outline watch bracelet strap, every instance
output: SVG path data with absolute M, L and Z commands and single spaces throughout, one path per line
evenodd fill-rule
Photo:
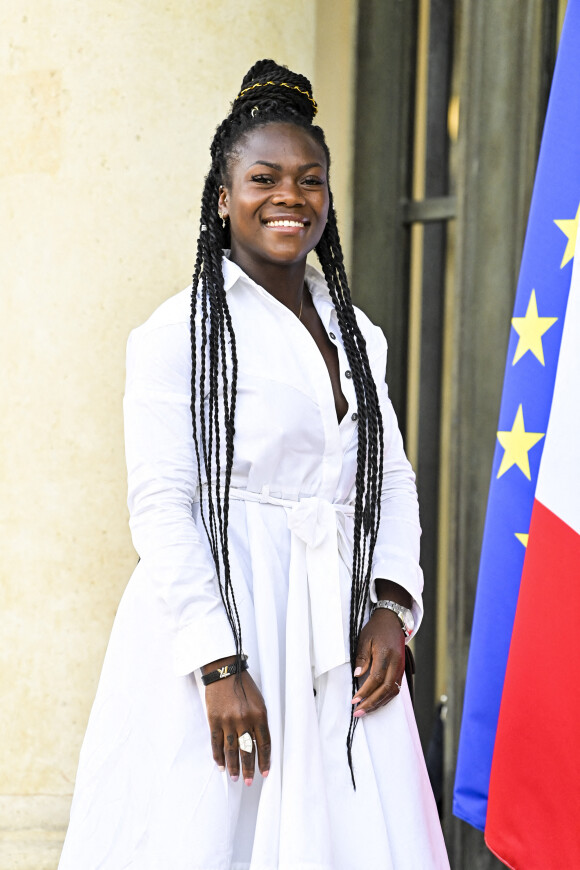
M 393 607 L 388 606 L 386 605 L 396 604 L 396 602 L 392 602 L 388 600 L 383 601 L 378 601 L 372 605 L 371 611 L 371 615 L 378 609 L 385 609 L 389 610 L 395 614 L 399 620 L 402 629 L 406 636 L 408 636 L 407 626 L 405 624 L 403 617 L 399 611 Z
M 236 662 L 217 669 L 201 676 L 202 682 L 206 686 L 225 678 L 242 672 L 248 670 L 247 658 L 243 657 L 241 660 L 240 667 Z

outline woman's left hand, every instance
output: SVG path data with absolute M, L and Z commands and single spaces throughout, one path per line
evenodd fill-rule
M 385 705 L 399 693 L 405 667 L 405 637 L 401 627 L 401 622 L 395 613 L 386 609 L 377 609 L 363 628 L 360 635 L 357 654 L 355 676 L 361 675 L 361 682 L 352 702 L 357 705 L 354 716 L 361 717 Z

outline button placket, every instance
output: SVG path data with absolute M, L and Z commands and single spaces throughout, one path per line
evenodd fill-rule
M 329 498 L 337 484 L 340 476 L 344 449 L 341 427 L 337 424 L 333 393 L 325 364 L 317 348 L 317 355 L 325 370 L 325 388 L 318 399 L 321 409 L 326 408 L 322 415 L 326 434 L 326 447 L 322 462 L 322 478 L 323 484 L 320 491 L 321 496 Z M 316 292 L 312 292 L 312 299 L 325 331 L 328 336 L 332 332 L 335 336 L 337 349 L 340 357 L 341 347 L 340 340 L 336 337 L 339 332 L 337 324 L 332 321 L 337 319 L 335 312 Z M 306 329 L 301 331 L 305 333 L 305 344 L 310 348 L 316 348 L 314 341 Z
M 344 394 L 348 402 L 348 411 L 342 422 L 344 424 L 343 429 L 352 430 L 354 424 L 358 419 L 358 414 L 356 411 L 356 395 L 352 378 L 352 374 L 351 370 L 347 369 L 341 373 L 341 382 Z M 344 349 L 341 346 L 342 354 L 339 353 L 339 357 L 342 356 L 344 361 L 348 363 Z
M 355 430 L 354 424 L 358 419 L 358 412 L 351 410 L 356 407 L 356 396 L 352 379 L 352 373 L 350 369 L 345 369 L 344 366 L 349 364 L 343 344 L 338 335 L 336 312 L 334 308 L 330 313 L 330 317 L 326 327 L 328 337 L 335 343 L 338 352 L 341 384 L 344 393 L 348 403 L 348 409 L 347 413 L 339 425 L 339 429 L 344 451 L 351 439 Z

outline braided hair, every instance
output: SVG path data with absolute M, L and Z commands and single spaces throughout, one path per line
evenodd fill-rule
M 291 123 L 305 130 L 323 149 L 330 169 L 330 155 L 322 129 L 312 124 L 317 108 L 308 79 L 270 60 L 260 60 L 249 70 L 228 115 L 218 127 L 211 145 L 211 166 L 203 189 L 199 235 L 193 279 L 191 317 L 192 368 L 191 398 L 194 443 L 200 487 L 200 513 L 216 568 L 221 596 L 234 637 L 238 665 L 242 650 L 241 624 L 233 590 L 228 549 L 228 523 L 229 493 L 233 464 L 238 366 L 235 335 L 226 297 L 222 268 L 222 249 L 230 246 L 229 223 L 222 227 L 218 212 L 219 189 L 228 181 L 229 165 L 245 135 L 262 126 L 274 123 Z M 354 674 L 358 640 L 362 628 L 371 577 L 372 558 L 379 526 L 383 460 L 383 426 L 377 391 L 367 355 L 365 341 L 356 321 L 343 259 L 331 190 L 327 222 L 316 250 L 337 316 L 357 400 L 358 432 L 350 625 L 350 657 L 354 692 L 359 686 Z M 352 760 L 352 742 L 357 722 L 352 709 L 346 743 L 348 760 L 354 788 L 355 784 Z M 225 443 L 225 469 L 220 464 L 222 438 Z

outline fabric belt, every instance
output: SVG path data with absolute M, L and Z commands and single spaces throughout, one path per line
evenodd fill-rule
M 286 510 L 288 528 L 291 534 L 289 594 L 307 579 L 311 630 L 311 661 L 316 677 L 349 660 L 348 650 L 345 642 L 343 605 L 341 600 L 340 561 L 344 561 L 349 577 L 352 566 L 352 548 L 346 526 L 346 517 L 354 517 L 354 505 L 334 503 L 319 497 L 305 497 L 297 499 L 278 498 L 270 494 L 269 487 L 265 485 L 260 493 L 238 488 L 229 488 L 230 499 L 279 506 Z M 292 631 L 292 625 L 287 625 L 287 631 Z

